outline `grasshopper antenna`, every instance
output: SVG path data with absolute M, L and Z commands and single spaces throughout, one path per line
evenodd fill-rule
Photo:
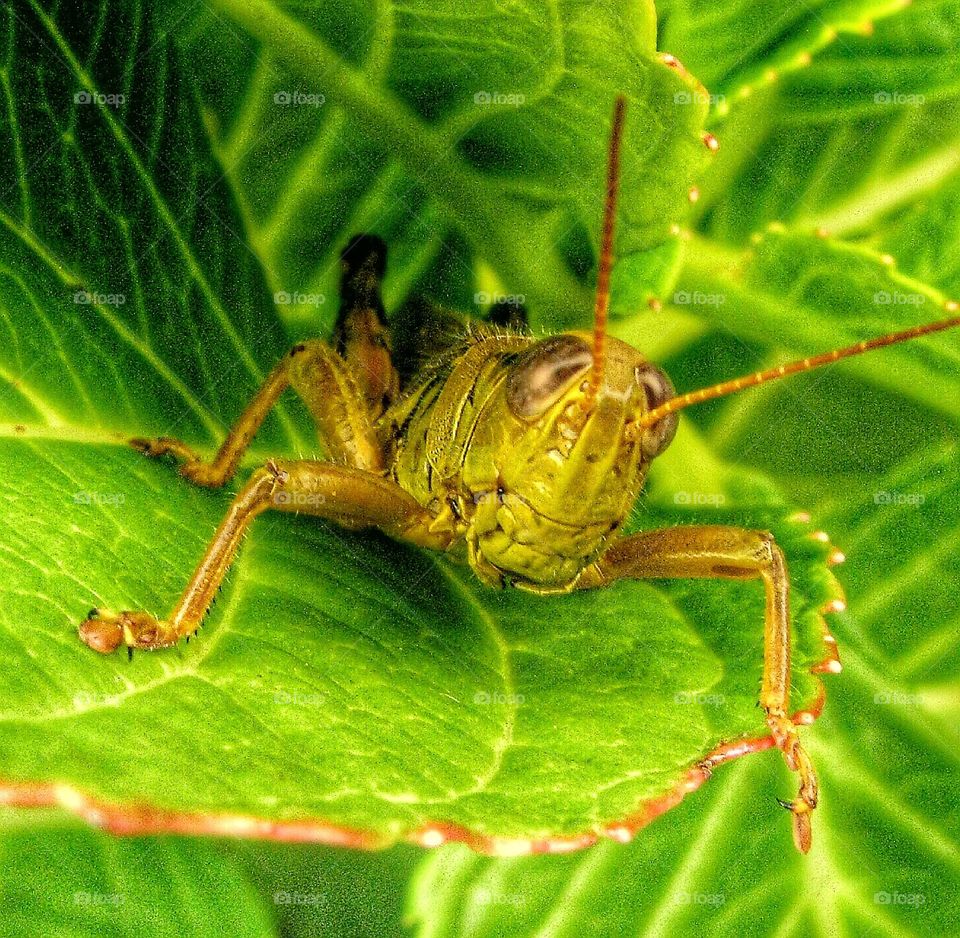
M 613 257 L 613 244 L 619 186 L 620 153 L 626 103 L 625 95 L 620 94 L 615 101 L 608 160 L 601 244 L 594 315 L 593 364 L 590 382 L 586 396 L 587 406 L 591 404 L 601 387 L 605 366 L 607 321 L 610 296 L 609 286 Z
M 960 326 L 960 316 L 952 317 L 862 341 L 853 345 L 723 382 L 709 387 L 693 391 L 671 399 L 644 414 L 636 423 L 637 429 L 642 430 L 651 426 L 669 414 L 699 403 L 731 394 L 749 387 L 753 387 L 788 376 L 804 372 L 869 351 Z M 951 301 L 946 304 L 946 309 L 957 310 L 957 304 Z

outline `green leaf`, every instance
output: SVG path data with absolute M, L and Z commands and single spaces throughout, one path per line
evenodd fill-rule
M 222 602 L 209 617 L 200 640 L 165 653 L 101 659 L 75 639 L 76 624 L 90 606 L 163 610 L 175 599 L 225 506 L 225 496 L 195 490 L 130 450 L 51 439 L 25 438 L 0 444 L 0 477 L 10 478 L 13 464 L 35 482 L 25 494 L 6 486 L 9 556 L 2 582 L 19 584 L 5 595 L 8 654 L 29 658 L 0 681 L 0 777 L 24 783 L 63 781 L 135 818 L 140 803 L 172 812 L 241 814 L 277 821 L 311 820 L 369 832 L 370 842 L 384 843 L 445 821 L 489 838 L 575 837 L 618 825 L 649 801 L 668 795 L 691 767 L 724 740 L 767 735 L 755 700 L 761 668 L 763 596 L 757 583 L 687 582 L 661 589 L 639 581 L 566 597 L 537 597 L 482 587 L 470 572 L 378 537 L 346 534 L 308 519 L 264 518 L 246 542 Z M 773 528 L 792 562 L 797 632 L 795 710 L 811 704 L 817 692 L 807 669 L 824 657 L 819 609 L 835 594 L 822 565 L 826 549 L 801 525 L 779 521 L 771 513 L 713 510 L 706 520 Z M 705 514 L 646 510 L 643 526 L 702 520 Z M 218 783 L 196 784 L 202 772 L 215 772 Z M 599 744 L 584 754 L 584 738 Z
M 936 192 L 916 205 L 882 232 L 881 247 L 897 259 L 898 265 L 913 276 L 937 286 L 952 296 L 960 296 L 960 170 L 948 178 Z
M 406 884 L 423 852 L 414 846 L 399 846 L 382 852 L 347 851 L 331 847 L 239 841 L 220 846 L 230 860 L 242 866 L 258 891 L 273 907 L 279 933 L 284 936 L 335 935 L 339 938 L 410 938 L 404 923 L 404 898 Z
M 402 923 L 402 888 L 421 852 L 409 846 L 373 853 L 307 845 L 152 837 L 116 838 L 51 811 L 16 812 L 8 809 L 0 812 L 0 857 L 4 872 L 0 885 L 3 932 L 21 938 L 45 938 L 53 934 L 99 938 L 104 935 L 217 936 L 227 930 L 239 936 L 285 936 L 334 934 L 341 938 L 366 938 L 371 935 L 395 938 L 408 934 Z
M 195 92 L 178 65 L 178 54 L 123 2 L 103 7 L 107 30 L 79 11 L 52 18 L 33 0 L 2 13 L 3 39 L 10 66 L 3 71 L 8 118 L 0 128 L 4 157 L 0 165 L 0 288 L 8 332 L 0 356 L 3 419 L 93 431 L 124 430 L 150 435 L 169 431 L 208 446 L 219 439 L 287 344 L 275 319 L 262 315 L 270 302 L 258 263 L 243 241 L 241 221 L 197 115 Z M 264 428 L 262 442 L 273 447 L 305 442 L 282 409 Z
M 817 0 L 813 2 L 782 2 L 773 8 L 761 2 L 705 2 L 681 3 L 668 0 L 657 5 L 661 24 L 661 47 L 675 54 L 710 88 L 718 115 L 726 115 L 732 106 L 784 75 L 810 65 L 811 56 L 834 43 L 844 50 L 850 44 L 850 33 L 862 33 L 877 20 L 901 11 L 907 4 L 902 0 Z
M 769 343 L 771 336 L 794 357 L 808 356 L 856 343 L 861 340 L 948 317 L 950 300 L 937 290 L 897 271 L 893 259 L 854 245 L 832 239 L 797 234 L 775 225 L 744 254 L 729 252 L 703 239 L 692 245 L 674 299 L 743 340 Z M 952 417 L 960 415 L 960 402 L 955 395 L 955 371 L 960 362 L 960 336 L 949 333 L 931 339 L 900 345 L 844 363 L 846 371 Z M 818 378 L 795 379 L 795 387 Z
M 218 0 L 191 42 L 192 56 L 201 63 L 213 55 L 257 63 L 252 74 L 219 75 L 205 98 L 215 113 L 225 159 L 249 208 L 251 237 L 276 288 L 305 298 L 281 311 L 290 321 L 329 325 L 336 287 L 337 250 L 356 229 L 374 230 L 386 238 L 394 255 L 388 305 L 396 308 L 419 283 L 441 298 L 477 310 L 478 267 L 492 274 L 496 292 L 524 295 L 537 321 L 552 325 L 581 321 L 589 313 L 602 206 L 610 113 L 617 92 L 630 97 L 623 162 L 618 274 L 614 277 L 613 310 L 627 312 L 668 289 L 679 249 L 675 225 L 687 215 L 687 191 L 708 154 L 700 136 L 706 105 L 691 98 L 697 82 L 660 61 L 655 54 L 652 3 L 624 5 L 608 0 L 585 7 L 532 0 L 472 11 L 461 3 L 430 0 L 357 8 L 346 27 L 325 6 L 292 10 L 268 0 Z M 324 96 L 320 107 L 274 104 L 274 96 L 298 91 Z M 256 37 L 256 47 L 234 29 L 223 29 L 223 13 Z
M 754 759 L 720 771 L 698 807 L 689 801 L 629 846 L 606 844 L 566 858 L 538 857 L 493 861 L 458 847 L 443 848 L 424 862 L 410 900 L 410 914 L 430 938 L 498 935 L 603 936 L 613 934 L 671 935 L 709 930 L 712 935 L 848 935 L 866 934 L 930 935 L 951 933 L 960 910 L 958 895 L 960 822 L 954 791 L 960 736 L 960 707 L 955 584 L 960 573 L 955 545 L 960 534 L 960 465 L 955 448 L 932 448 L 904 462 L 896 472 L 825 520 L 830 532 L 840 532 L 849 557 L 843 571 L 851 606 L 835 627 L 846 669 L 810 742 L 823 786 L 814 846 L 808 860 L 791 852 L 772 807 L 752 796 L 769 783 L 769 767 Z
M 27 818 L 7 811 L 0 814 L 0 861 L 4 871 L 0 887 L 4 934 L 21 936 L 65 935 L 94 938 L 106 935 L 170 936 L 211 936 L 222 934 L 260 938 L 276 934 L 271 909 L 252 887 L 239 862 L 222 855 L 215 844 L 197 840 L 115 839 L 49 814 Z
M 911 5 L 895 16 L 878 21 L 873 35 L 846 35 L 814 58 L 811 65 L 789 74 L 742 100 L 716 129 L 721 150 L 701 186 L 701 197 L 696 207 L 704 231 L 721 242 L 738 243 L 776 220 L 806 232 L 821 228 L 840 236 L 868 234 L 879 219 L 935 192 L 938 186 L 960 167 L 960 86 L 957 82 L 957 50 L 960 39 L 960 7 L 955 0 L 936 0 Z M 812 29 L 828 28 L 829 24 L 803 10 L 804 22 Z

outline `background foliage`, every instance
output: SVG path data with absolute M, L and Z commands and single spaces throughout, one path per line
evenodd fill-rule
M 235 627 L 211 695 L 202 670 L 172 710 L 116 710 L 113 723 L 85 723 L 84 704 L 106 713 L 130 672 L 76 655 L 77 586 L 106 605 L 167 603 L 220 507 L 117 448 L 112 433 L 172 431 L 208 448 L 291 337 L 328 329 L 335 295 L 336 250 L 355 230 L 376 229 L 391 243 L 390 309 L 420 291 L 478 312 L 477 293 L 524 294 L 542 328 L 579 323 L 587 316 L 609 107 L 614 90 L 630 91 L 631 112 L 615 301 L 618 333 L 661 362 L 681 389 L 938 316 L 938 305 L 960 293 L 960 100 L 957 2 L 659 3 L 497 3 L 478 13 L 456 2 L 308 3 L 225 0 L 156 3 L 152 21 L 130 4 L 101 2 L 97 19 L 71 5 L 13 0 L 1 12 L 4 121 L 0 151 L 0 295 L 6 338 L 0 357 L 6 533 L 2 542 L 5 766 L 48 778 L 68 763 L 99 791 L 115 791 L 139 747 L 145 786 L 164 783 L 148 756 L 176 723 L 183 787 L 209 805 L 252 788 L 215 766 L 257 767 L 251 752 L 210 754 L 222 743 L 206 709 L 217 699 L 253 726 L 277 667 L 296 688 L 318 694 L 305 626 L 255 672 L 242 671 L 263 640 Z M 674 512 L 677 492 L 809 511 L 849 557 L 840 571 L 850 610 L 833 620 L 846 670 L 830 683 L 826 715 L 804 734 L 822 774 L 824 795 L 810 857 L 796 856 L 772 793 L 788 784 L 775 753 L 736 762 L 627 845 L 609 843 L 568 857 L 488 859 L 451 845 L 428 854 L 407 845 L 373 855 L 322 848 L 161 838 L 111 839 L 51 811 L 0 814 L 4 930 L 16 934 L 180 933 L 493 935 L 674 934 L 953 934 L 960 928 L 955 782 L 960 738 L 956 594 L 960 521 L 957 443 L 959 339 L 947 335 L 694 410 L 652 478 L 648 506 Z M 232 584 L 257 584 L 261 619 L 303 588 L 285 563 L 309 545 L 319 605 L 345 554 L 399 567 L 428 560 L 282 518 L 252 540 Z M 404 707 L 375 676 L 380 655 L 329 618 L 366 697 L 324 687 L 324 703 Z M 291 720 L 285 744 L 326 749 L 346 742 L 332 782 L 346 788 L 363 739 Z M 314 445 L 294 404 L 267 425 L 257 451 L 309 451 Z M 207 633 L 186 657 L 141 659 L 137 679 L 158 686 L 211 650 Z M 423 706 L 471 673 L 432 672 L 426 655 Z M 95 91 L 127 95 L 127 105 L 96 107 L 74 98 Z M 376 620 L 376 635 L 403 647 L 403 623 Z M 674 54 L 705 87 L 657 59 L 653 48 Z M 129 519 L 135 514 L 161 541 L 149 550 Z M 713 159 L 699 139 L 704 125 L 721 140 Z M 453 638 L 427 628 L 438 651 Z M 66 711 L 52 720 L 50 701 L 63 698 Z M 361 603 L 355 625 L 373 622 Z

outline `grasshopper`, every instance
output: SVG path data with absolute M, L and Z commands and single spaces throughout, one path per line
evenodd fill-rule
M 818 777 L 788 713 L 790 678 L 789 580 L 785 558 L 770 532 L 725 526 L 681 526 L 625 536 L 620 532 L 638 497 L 650 464 L 674 439 L 680 409 L 874 349 L 959 325 L 959 315 L 677 396 L 668 376 L 631 346 L 606 334 L 625 102 L 620 96 L 615 103 L 609 152 L 593 328 L 537 339 L 525 328 L 518 310 L 496 310 L 490 322 L 475 325 L 401 385 L 380 289 L 386 266 L 386 245 L 375 235 L 354 236 L 342 253 L 340 305 L 332 343 L 317 339 L 295 345 L 270 373 L 209 462 L 176 438 L 134 439 L 131 444 L 149 457 L 173 456 L 184 479 L 213 489 L 229 482 L 265 416 L 288 386 L 308 405 L 329 460 L 271 460 L 254 471 L 234 499 L 178 602 L 164 620 L 142 611 L 92 610 L 79 628 L 80 639 L 97 652 L 164 648 L 197 632 L 251 522 L 265 510 L 304 512 L 350 528 L 377 528 L 394 538 L 465 560 L 484 584 L 516 587 L 540 594 L 598 588 L 622 578 L 757 578 L 766 592 L 763 669 L 759 702 L 776 745 L 798 780 L 798 793 L 790 803 L 796 847 L 805 853 L 811 846 L 811 814 L 818 801 Z

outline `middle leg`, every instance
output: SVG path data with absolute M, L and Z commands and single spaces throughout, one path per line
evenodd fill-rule
M 180 474 L 198 486 L 221 487 L 234 475 L 244 452 L 284 389 L 291 386 L 305 402 L 333 461 L 373 471 L 382 469 L 382 449 L 372 425 L 399 392 L 399 378 L 391 359 L 390 336 L 380 290 L 386 265 L 386 244 L 374 235 L 361 235 L 353 238 L 341 254 L 341 301 L 333 337 L 335 348 L 320 340 L 299 343 L 276 365 L 229 432 L 213 460 L 205 461 L 183 442 L 169 437 L 132 439 L 130 444 L 148 456 L 172 455 L 181 463 Z
M 271 409 L 288 385 L 296 391 L 310 410 L 319 434 L 334 461 L 372 471 L 382 470 L 382 450 L 374 431 L 372 418 L 362 394 L 345 361 L 326 343 L 319 339 L 297 344 L 273 369 L 229 432 L 213 459 L 207 462 L 181 441 L 168 437 L 131 439 L 130 444 L 146 455 L 156 457 L 170 454 L 182 463 L 179 473 L 195 484 L 207 487 L 220 487 L 233 477 L 245 452 Z

